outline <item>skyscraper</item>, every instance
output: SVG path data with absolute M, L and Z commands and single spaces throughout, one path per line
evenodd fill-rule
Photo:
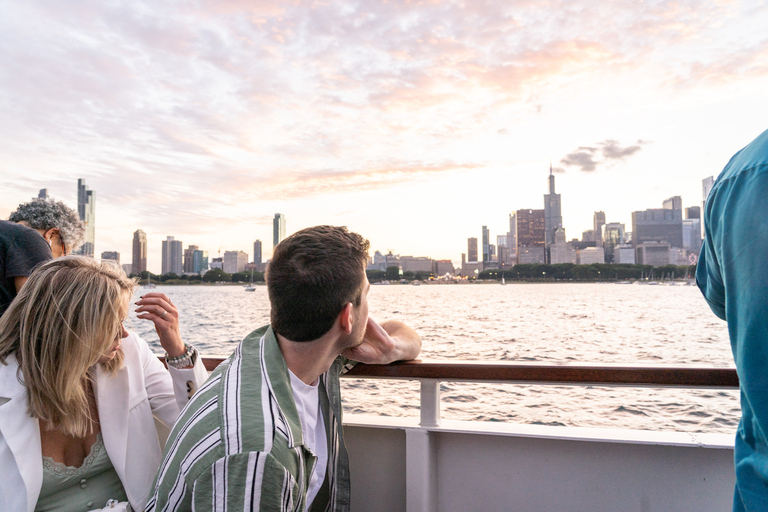
M 614 254 L 617 247 L 625 242 L 625 225 L 621 223 L 609 223 L 604 225 L 604 233 L 603 242 L 605 261 L 607 263 L 616 263 Z
M 545 263 L 545 210 L 524 209 L 516 211 L 517 225 L 517 250 L 518 263 Z
M 509 264 L 515 264 L 517 260 L 517 222 L 516 213 L 509 213 L 509 230 L 506 235 L 507 237 L 507 249 L 508 255 L 507 259 Z
M 682 200 L 681 196 L 674 196 L 670 198 L 663 201 L 663 209 L 681 210 L 683 209 L 682 204 Z
M 556 229 L 562 226 L 561 203 L 561 199 L 560 194 L 555 194 L 555 178 L 550 164 L 550 174 L 548 178 L 549 188 L 549 194 L 544 195 L 544 218 L 545 240 L 545 245 L 548 246 L 554 242 L 554 234 Z
M 134 231 L 132 251 L 132 273 L 137 274 L 147 270 L 147 238 L 145 232 L 140 229 Z
M 472 262 L 478 262 L 478 243 L 477 245 L 478 240 L 474 237 L 468 238 L 468 242 L 467 261 Z
M 273 222 L 273 251 L 276 246 L 285 238 L 286 224 L 286 220 L 284 214 L 280 213 L 276 213 Z
M 87 187 L 84 179 L 78 179 L 78 212 L 80 220 L 85 224 L 85 241 L 77 253 L 85 256 L 94 257 L 95 235 L 95 197 L 94 192 Z
M 47 188 L 40 189 L 38 196 L 39 199 L 47 200 L 49 198 Z
M 173 236 L 168 236 L 166 240 L 162 242 L 162 274 L 174 273 L 178 275 L 182 274 L 183 267 L 182 262 L 182 241 L 176 241 Z
M 261 240 L 256 240 L 253 245 L 254 253 L 253 258 L 253 262 L 257 264 L 263 263 L 262 262 L 262 244 Z
M 189 245 L 187 249 L 184 251 L 183 268 L 183 273 L 193 273 L 195 272 L 194 268 L 195 252 L 199 250 L 199 246 L 195 245 Z
M 490 239 L 489 231 L 487 226 L 482 226 L 482 240 L 483 262 L 491 261 L 491 255 L 489 237 Z
M 603 227 L 606 223 L 606 216 L 604 211 L 598 211 L 593 213 L 593 222 L 594 240 L 597 246 L 601 246 L 603 242 Z

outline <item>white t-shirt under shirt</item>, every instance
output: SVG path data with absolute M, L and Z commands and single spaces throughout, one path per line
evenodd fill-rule
M 307 385 L 297 377 L 289 370 L 294 398 L 300 419 L 305 447 L 317 457 L 317 461 L 310 478 L 309 487 L 307 491 L 306 511 L 316 496 L 324 480 L 327 466 L 327 440 L 324 421 L 319 399 L 319 381 L 313 385 Z

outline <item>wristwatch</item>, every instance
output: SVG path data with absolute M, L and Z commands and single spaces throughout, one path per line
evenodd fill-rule
M 168 365 L 178 369 L 182 369 L 188 366 L 192 366 L 195 364 L 197 357 L 197 351 L 195 347 L 185 343 L 185 351 L 182 355 L 175 357 L 170 357 L 166 351 L 165 356 L 165 360 Z

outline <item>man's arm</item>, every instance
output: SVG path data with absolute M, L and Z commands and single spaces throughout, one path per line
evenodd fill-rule
M 415 359 L 419 354 L 421 349 L 421 340 L 418 333 L 400 321 L 392 320 L 386 321 L 379 324 L 369 317 L 364 338 L 361 344 L 343 352 L 343 356 L 355 361 L 371 364 L 387 364 L 395 361 Z

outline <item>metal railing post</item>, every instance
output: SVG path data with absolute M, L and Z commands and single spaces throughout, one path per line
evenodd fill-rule
M 441 413 L 440 410 L 440 381 L 432 379 L 422 379 L 420 382 L 420 427 L 434 427 L 439 426 Z

